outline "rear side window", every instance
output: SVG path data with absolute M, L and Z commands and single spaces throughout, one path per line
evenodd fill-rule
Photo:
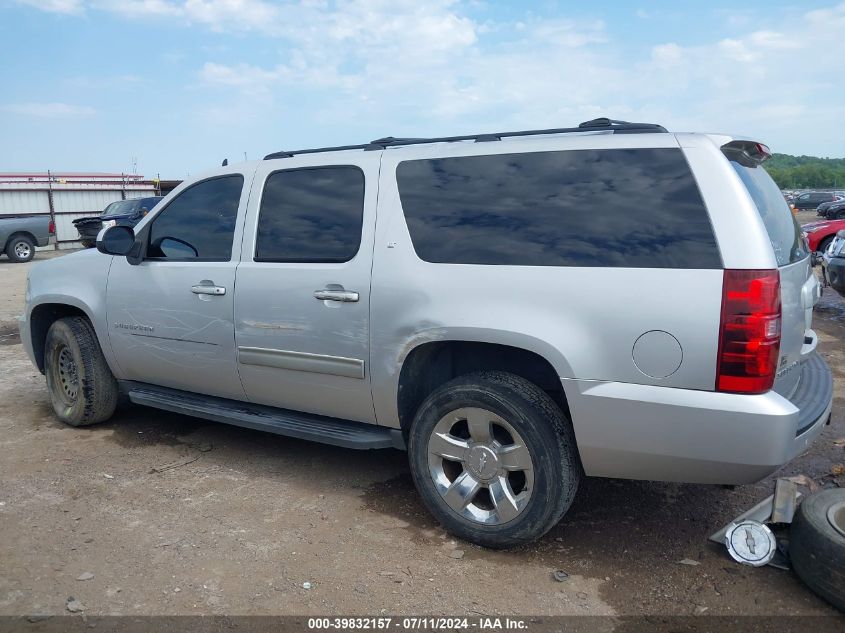
M 396 168 L 399 191 L 413 245 L 419 257 L 427 262 L 497 265 L 675 268 L 722 268 L 707 210 L 680 149 L 616 149 L 512 154 L 406 161 Z
M 187 188 L 169 203 L 165 209 L 158 214 L 152 222 L 147 257 L 157 259 L 220 261 L 230 261 L 238 209 L 244 180 L 241 175 L 230 175 L 200 182 Z
M 362 230 L 364 194 L 364 174 L 359 168 L 352 166 L 334 166 L 281 171 L 272 173 L 266 180 L 259 213 L 255 261 L 272 262 L 334 263 L 350 261 L 359 250 Z
M 802 238 L 800 227 L 775 182 L 762 166 L 748 166 L 731 158 L 730 163 L 744 183 L 760 214 L 771 242 L 778 266 L 784 266 L 804 259 L 809 253 Z

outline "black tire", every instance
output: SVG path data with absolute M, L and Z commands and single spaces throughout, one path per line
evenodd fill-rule
M 13 235 L 7 243 L 5 251 L 10 260 L 17 263 L 24 263 L 32 260 L 35 253 L 35 245 L 32 239 L 25 235 Z
M 833 240 L 835 236 L 829 236 L 820 241 L 818 247 L 818 251 L 816 252 L 822 253 L 826 252 L 828 247 Z
M 95 247 L 96 243 L 96 240 L 88 239 L 81 239 L 80 241 L 83 248 L 87 248 L 86 249 Z
M 538 539 L 559 522 L 573 501 L 582 475 L 582 469 L 571 423 L 553 400 L 535 384 L 515 375 L 498 371 L 485 371 L 461 376 L 439 387 L 426 398 L 417 412 L 409 433 L 409 460 L 415 485 L 428 509 L 449 532 L 463 539 L 489 548 L 500 549 L 512 547 Z M 488 525 L 466 518 L 448 505 L 435 483 L 429 464 L 429 439 L 438 423 L 448 414 L 463 408 L 480 408 L 499 416 L 519 434 L 531 458 L 533 483 L 530 494 L 521 511 L 513 518 L 495 525 Z M 455 475 L 455 479 L 464 474 L 472 474 L 467 471 Z M 456 469 L 463 467 L 455 462 Z
M 106 362 L 90 322 L 85 317 L 65 317 L 54 322 L 47 333 L 44 359 L 46 380 L 54 411 L 59 419 L 72 426 L 81 427 L 105 421 L 113 415 L 118 401 L 118 385 Z
M 817 594 L 841 611 L 845 612 L 845 534 L 835 528 L 828 515 L 831 508 L 838 509 L 836 521 L 842 530 L 845 530 L 845 489 L 829 489 L 810 495 L 803 500 L 790 528 L 789 552 L 793 568 L 801 580 Z

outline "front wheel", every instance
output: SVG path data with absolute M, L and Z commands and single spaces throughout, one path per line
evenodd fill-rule
M 833 236 L 829 236 L 824 239 L 819 243 L 818 248 L 818 252 L 822 254 L 826 252 L 828 247 L 833 240 Z
M 554 526 L 569 508 L 575 496 L 582 472 L 571 424 L 558 406 L 542 389 L 522 378 L 505 372 L 489 371 L 461 376 L 435 390 L 420 406 L 409 433 L 409 459 L 415 484 L 427 507 L 446 529 L 460 538 L 491 548 L 505 548 L 536 540 Z
M 104 421 L 112 416 L 118 402 L 118 385 L 105 360 L 90 322 L 85 317 L 66 317 L 53 323 L 47 334 L 45 348 L 45 375 L 54 411 L 62 421 L 72 426 L 84 426 Z

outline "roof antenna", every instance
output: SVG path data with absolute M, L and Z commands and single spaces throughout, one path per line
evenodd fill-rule
M 224 159 L 222 163 L 222 165 L 223 167 L 228 166 L 228 159 Z

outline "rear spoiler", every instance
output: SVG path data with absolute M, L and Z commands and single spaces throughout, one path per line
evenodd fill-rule
M 770 149 L 764 144 L 758 142 L 745 140 L 734 140 L 721 146 L 722 152 L 730 159 L 735 160 L 741 164 L 748 167 L 755 167 L 761 164 L 772 156 Z

